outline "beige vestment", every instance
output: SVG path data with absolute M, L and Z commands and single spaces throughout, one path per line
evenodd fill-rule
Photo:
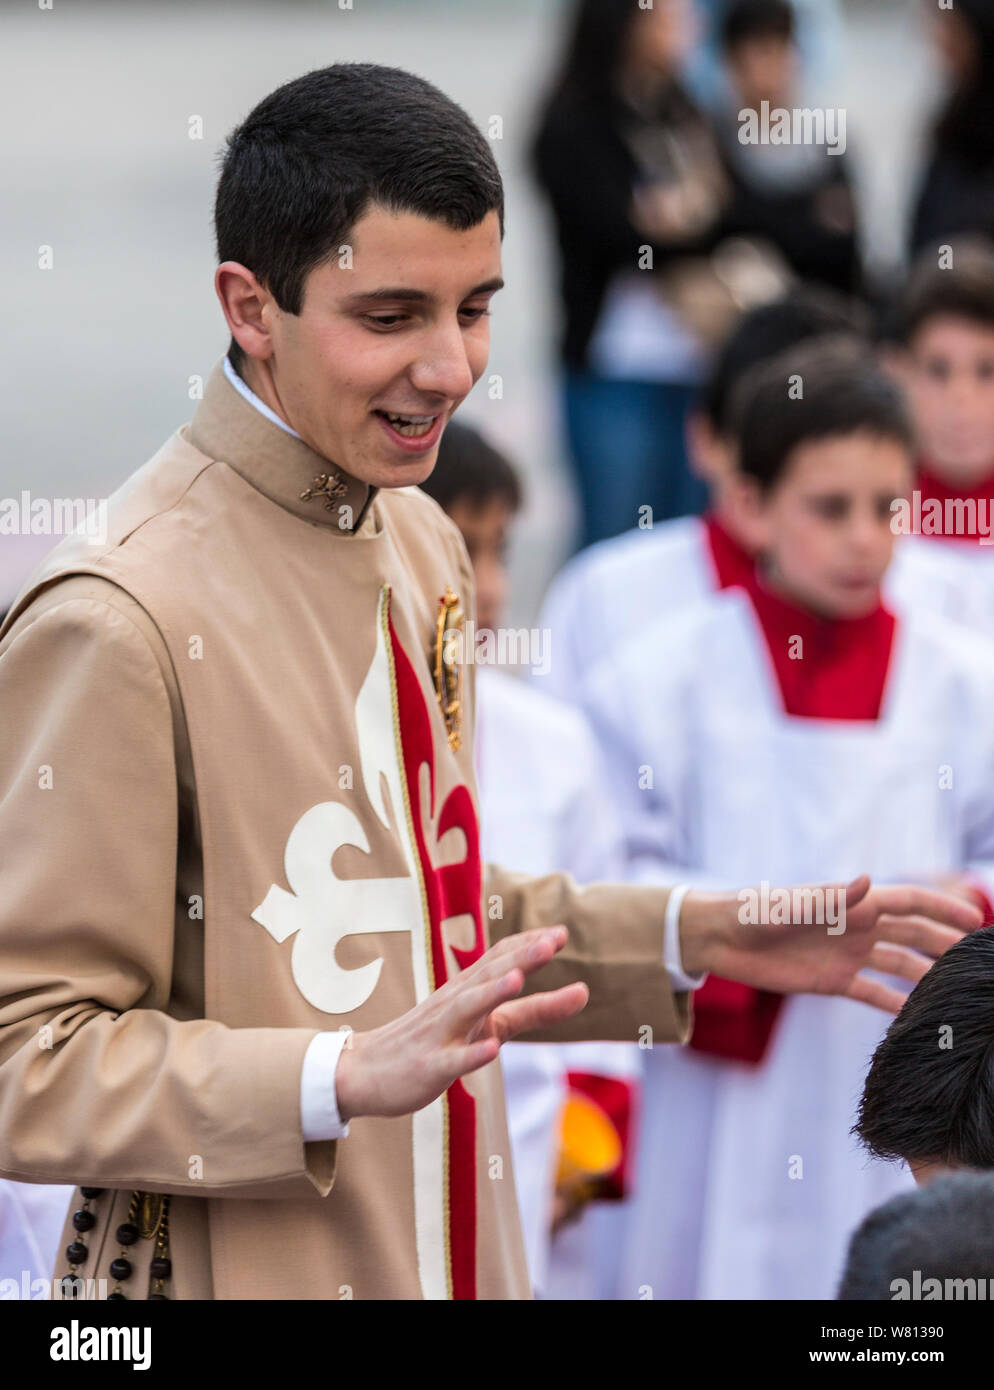
M 27 583 L 0 632 L 3 759 L 0 763 L 0 1173 L 17 1180 L 102 1186 L 83 1276 L 105 1277 L 132 1189 L 171 1193 L 172 1298 L 525 1298 L 529 1294 L 513 1186 L 499 1061 L 472 1074 L 414 1117 L 356 1117 L 345 1140 L 303 1143 L 299 1076 L 306 1047 L 319 1029 L 372 1029 L 406 1011 L 502 935 L 564 920 L 571 927 L 569 946 L 527 986 L 546 989 L 580 978 L 592 989 L 586 1011 L 535 1040 L 632 1039 L 648 1024 L 657 1042 L 687 1039 L 689 999 L 673 995 L 662 961 L 665 888 L 578 886 L 564 874 L 533 879 L 479 863 L 473 762 L 473 665 L 465 667 L 460 749 L 453 751 L 430 667 L 437 617 L 447 587 L 472 611 L 472 572 L 459 532 L 419 489 L 377 490 L 343 474 L 334 496 L 299 496 L 332 466 L 263 416 L 228 383 L 218 362 L 192 418 L 110 499 L 107 541 L 68 536 Z M 151 1241 L 131 1247 L 137 1271 L 123 1291 L 144 1299 Z

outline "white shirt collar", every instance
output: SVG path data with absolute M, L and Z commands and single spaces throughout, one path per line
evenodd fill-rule
M 227 354 L 223 361 L 223 367 L 226 377 L 235 389 L 255 408 L 268 419 L 286 432 L 299 439 L 302 437 L 273 411 L 262 399 L 258 397 L 238 374 L 233 367 Z

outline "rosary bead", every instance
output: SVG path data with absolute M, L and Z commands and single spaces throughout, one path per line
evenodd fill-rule
M 151 1277 L 156 1278 L 165 1279 L 170 1277 L 171 1273 L 171 1260 L 167 1257 L 161 1257 L 157 1256 L 152 1259 L 149 1266 Z
M 99 1197 L 104 1194 L 105 1189 L 97 1187 L 81 1187 L 82 1196 L 86 1199 L 94 1199 Z
M 108 1295 L 107 1301 L 127 1301 L 127 1297 L 123 1292 L 115 1291 Z
M 117 1281 L 125 1280 L 130 1277 L 132 1270 L 132 1266 L 129 1260 L 119 1257 L 111 1261 L 109 1268 L 111 1276 Z
M 70 1264 L 77 1265 L 85 1262 L 89 1253 L 87 1247 L 79 1241 L 73 1241 L 66 1249 L 66 1256 Z
M 116 1238 L 119 1244 L 127 1246 L 135 1243 L 140 1235 L 138 1229 L 133 1223 L 125 1222 L 118 1226 L 116 1233 Z
M 162 1293 L 153 1293 L 149 1295 L 149 1301 L 169 1301 L 168 1296 Z
M 74 1212 L 72 1222 L 75 1229 L 80 1232 L 85 1232 L 91 1230 L 96 1224 L 96 1216 L 91 1212 L 85 1209 L 81 1209 Z

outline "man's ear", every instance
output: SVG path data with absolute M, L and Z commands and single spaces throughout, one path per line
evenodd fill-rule
M 227 261 L 218 266 L 214 282 L 216 292 L 232 336 L 248 357 L 266 361 L 272 354 L 272 347 L 269 320 L 272 297 L 259 283 L 252 271 L 238 262 Z

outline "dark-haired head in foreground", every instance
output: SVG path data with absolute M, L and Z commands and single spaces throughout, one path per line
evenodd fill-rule
M 250 387 L 319 454 L 372 486 L 395 487 L 421 482 L 432 467 L 442 429 L 486 366 L 489 347 L 488 304 L 502 282 L 503 187 L 490 145 L 465 111 L 425 79 L 395 68 L 348 62 L 319 69 L 287 83 L 263 99 L 230 135 L 223 156 L 214 209 L 218 267 L 215 283 L 232 337 L 231 362 Z
M 991 1300 L 994 1295 L 994 1174 L 961 1174 L 940 1176 L 923 1189 L 899 1195 L 868 1215 L 852 1237 L 838 1296 L 839 1300 Z
M 941 1169 L 963 1168 L 994 1169 L 994 926 L 971 932 L 943 955 L 917 984 L 876 1049 L 864 1085 L 855 1133 L 874 1157 L 907 1161 L 918 1181 L 926 1181 Z

